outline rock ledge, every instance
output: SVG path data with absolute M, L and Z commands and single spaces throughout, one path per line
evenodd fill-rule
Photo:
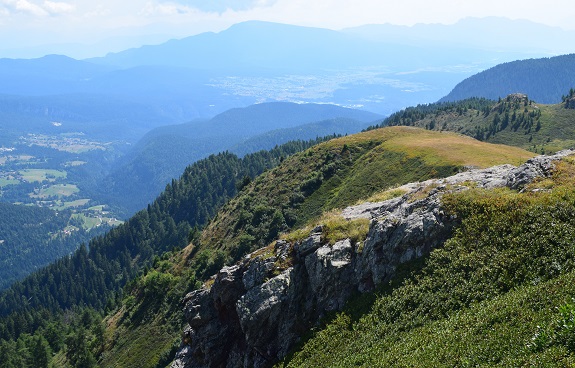
M 331 245 L 322 242 L 321 227 L 314 229 L 308 238 L 295 244 L 278 240 L 272 248 L 253 252 L 236 265 L 222 268 L 216 276 L 212 286 L 191 292 L 183 300 L 185 318 L 189 325 L 184 332 L 183 343 L 171 368 L 212 367 L 269 367 L 286 356 L 301 336 L 319 321 L 327 312 L 341 310 L 348 299 L 355 294 L 373 291 L 375 286 L 392 278 L 400 264 L 425 256 L 448 239 L 457 223 L 457 219 L 443 213 L 440 204 L 443 193 L 465 190 L 472 186 L 486 188 L 508 187 L 519 190 L 538 177 L 550 175 L 556 161 L 574 152 L 562 151 L 552 156 L 537 156 L 519 167 L 503 165 L 481 170 L 471 170 L 446 178 L 408 184 L 400 187 L 406 194 L 400 197 L 377 203 L 367 203 L 347 208 L 341 213 L 346 219 L 367 218 L 371 220 L 368 236 L 363 243 L 353 244 L 348 238 Z

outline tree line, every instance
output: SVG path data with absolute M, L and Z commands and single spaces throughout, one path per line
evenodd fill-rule
M 235 195 L 246 181 L 279 164 L 286 157 L 332 137 L 326 137 L 308 141 L 296 141 L 287 143 L 268 151 L 263 151 L 247 155 L 241 159 L 228 152 L 212 155 L 189 166 L 180 178 L 167 185 L 165 191 L 145 209 L 140 211 L 123 224 L 81 246 L 77 251 L 34 273 L 23 280 L 15 283 L 0 295 L 0 340 L 15 342 L 22 336 L 32 335 L 75 308 L 86 307 L 102 312 L 112 310 L 121 298 L 124 286 L 153 262 L 154 257 L 168 251 L 185 247 L 197 231 L 209 221 L 223 204 Z

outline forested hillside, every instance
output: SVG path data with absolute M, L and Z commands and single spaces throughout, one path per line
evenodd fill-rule
M 88 307 L 98 311 L 112 310 L 121 297 L 123 287 L 147 266 L 152 265 L 154 256 L 160 255 L 168 251 L 185 247 L 197 234 L 197 228 L 203 226 L 227 200 L 234 196 L 240 187 L 257 175 L 283 161 L 286 157 L 313 145 L 319 141 L 300 142 L 287 143 L 270 151 L 264 151 L 248 155 L 241 159 L 230 153 L 213 155 L 188 167 L 179 180 L 174 180 L 158 198 L 146 209 L 139 212 L 125 223 L 113 229 L 105 235 L 94 239 L 74 253 L 16 283 L 0 295 L 0 336 L 3 340 L 0 353 L 11 355 L 15 354 L 16 344 L 23 344 L 25 350 L 33 348 L 25 344 L 45 336 L 47 330 L 63 322 L 67 328 L 62 327 L 54 339 L 61 341 L 50 347 L 53 352 L 58 352 L 64 345 L 65 333 L 72 327 L 62 315 L 67 311 L 75 315 L 83 313 L 80 308 Z M 94 311 L 87 310 L 87 321 L 83 322 L 85 328 L 99 326 L 100 316 L 91 323 Z M 38 366 L 28 362 L 18 367 Z M 69 353 L 74 354 L 72 345 L 67 343 Z M 81 340 L 80 332 L 75 331 L 74 337 Z M 190 283 L 194 280 L 186 280 L 185 287 Z M 31 333 L 35 336 L 29 341 Z
M 440 100 L 441 102 L 461 100 L 476 97 L 481 97 L 496 100 L 513 93 L 521 93 L 526 94 L 535 101 L 545 104 L 555 104 L 561 102 L 561 97 L 571 88 L 575 85 L 575 54 L 570 54 L 548 58 L 521 60 L 503 63 L 474 75 L 457 84 L 449 94 Z
M 182 252 L 157 259 L 152 268 L 130 285 L 120 308 L 106 320 L 111 330 L 120 337 L 108 340 L 109 346 L 100 359 L 103 367 L 120 365 L 134 367 L 154 367 L 155 362 L 169 362 L 180 342 L 178 330 L 179 299 L 196 286 L 194 282 L 207 280 L 225 264 L 231 264 L 250 251 L 267 244 L 289 229 L 302 228 L 305 234 L 324 212 L 355 201 L 396 183 L 450 174 L 468 165 L 486 166 L 504 162 L 520 162 L 531 155 L 527 152 L 514 148 L 484 144 L 469 138 L 452 134 L 440 134 L 412 128 L 390 128 L 341 138 L 324 143 L 285 159 L 279 167 L 268 171 L 254 180 L 245 180 L 242 184 L 243 190 L 220 211 L 201 234 L 191 236 L 192 245 Z M 333 230 L 346 232 L 347 226 L 338 222 Z
M 77 249 L 79 244 L 87 241 L 93 236 L 101 234 L 110 228 L 105 226 L 97 228 L 91 231 L 87 231 L 83 228 L 82 220 L 72 217 L 71 211 L 67 210 L 56 212 L 51 209 L 5 203 L 0 203 L 0 290 L 7 288 L 14 282 L 57 259 L 71 253 Z

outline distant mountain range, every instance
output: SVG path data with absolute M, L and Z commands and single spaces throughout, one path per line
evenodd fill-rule
M 406 71 L 410 69 L 443 66 L 447 58 L 453 58 L 452 63 L 469 62 L 479 55 L 489 54 L 488 48 L 459 45 L 454 47 L 447 43 L 436 45 L 429 45 L 425 39 L 419 42 L 403 42 L 395 38 L 382 37 L 372 38 L 357 35 L 350 31 L 346 32 L 257 21 L 249 21 L 234 25 L 228 29 L 219 33 L 206 33 L 177 40 L 172 40 L 162 44 L 131 49 L 117 53 L 110 53 L 104 57 L 87 59 L 87 61 L 104 65 L 126 68 L 145 65 L 160 65 L 210 70 L 235 71 L 249 71 L 255 68 L 264 68 L 268 71 L 305 72 L 356 67 L 384 66 L 395 71 Z M 533 54 L 524 49 L 516 52 L 514 56 Z M 453 52 L 455 48 L 464 49 L 471 53 Z M 425 59 L 419 57 L 422 53 L 426 55 Z
M 231 108 L 248 106 L 254 103 L 277 101 L 327 103 L 360 108 L 382 114 L 389 114 L 401 108 L 419 103 L 433 102 L 445 95 L 460 81 L 472 74 L 502 62 L 570 52 L 570 43 L 559 41 L 569 39 L 571 33 L 517 21 L 486 18 L 466 20 L 451 26 L 419 25 L 410 28 L 385 25 L 369 26 L 339 31 L 254 21 L 237 24 L 219 33 L 206 33 L 152 46 L 144 46 L 85 60 L 77 60 L 62 56 L 51 55 L 36 59 L 0 59 L 0 94 L 24 96 L 42 96 L 41 103 L 50 107 L 50 96 L 63 95 L 71 102 L 90 105 L 90 99 L 115 100 L 125 105 L 124 109 L 101 107 L 97 110 L 128 116 L 122 124 L 151 127 L 190 121 L 197 118 L 210 118 Z M 487 43 L 493 30 L 503 30 L 511 36 L 521 35 L 530 39 L 529 43 L 513 42 L 511 37 L 497 37 L 493 43 Z M 556 41 L 549 45 L 539 42 L 536 35 L 525 31 L 526 26 L 533 27 L 541 34 L 553 34 Z M 74 112 L 96 124 L 102 123 L 101 117 L 89 110 Z M 144 117 L 138 116 L 138 110 L 147 110 Z
M 407 45 L 423 45 L 444 47 L 448 45 L 455 47 L 508 52 L 512 51 L 519 52 L 540 53 L 552 55 L 574 52 L 571 41 L 575 36 L 575 32 L 519 19 L 514 20 L 498 17 L 470 18 L 460 20 L 452 25 L 436 24 L 416 24 L 412 26 L 401 26 L 389 24 L 375 24 L 345 29 L 342 32 L 376 41 L 383 41 Z M 518 42 L 519 39 L 526 42 Z

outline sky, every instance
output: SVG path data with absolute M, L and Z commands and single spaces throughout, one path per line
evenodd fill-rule
M 218 32 L 236 23 L 249 20 L 259 20 L 333 29 L 339 29 L 367 24 L 383 24 L 412 25 L 418 23 L 433 23 L 452 24 L 466 17 L 498 16 L 513 19 L 522 19 L 570 30 L 575 30 L 575 6 L 571 0 L 548 0 L 544 2 L 532 2 L 524 0 L 298 0 L 65 0 L 0 0 L 0 57 L 31 57 L 46 53 L 57 53 L 62 50 L 75 50 L 73 57 L 99 56 L 109 51 L 116 51 L 146 43 L 159 43 L 172 38 L 181 38 L 208 31 Z

